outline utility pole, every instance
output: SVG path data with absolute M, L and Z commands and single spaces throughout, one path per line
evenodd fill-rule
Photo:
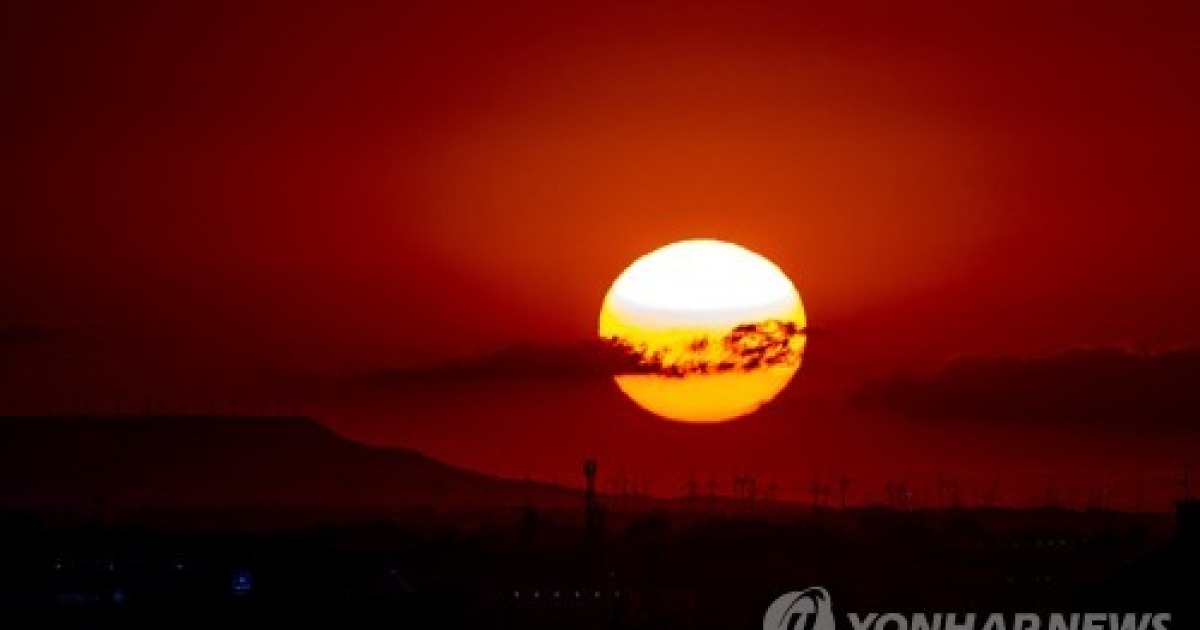
M 840 498 L 840 505 L 843 512 L 847 506 L 847 495 L 849 486 L 853 483 L 853 479 L 847 476 L 843 475 L 837 479 L 838 482 Z

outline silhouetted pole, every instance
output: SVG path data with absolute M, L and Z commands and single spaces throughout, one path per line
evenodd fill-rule
M 889 505 L 894 509 L 906 510 L 910 508 L 913 497 L 913 494 L 909 487 L 907 480 L 899 483 L 889 483 L 886 487 Z
M 598 524 L 596 497 L 596 485 L 597 463 L 595 459 L 589 458 L 584 461 L 584 472 L 586 480 L 585 493 L 585 512 L 586 524 L 589 534 L 594 534 Z
M 854 480 L 844 475 L 839 477 L 838 481 L 840 496 L 841 509 L 844 511 L 847 506 L 847 496 L 848 488 L 853 482 Z

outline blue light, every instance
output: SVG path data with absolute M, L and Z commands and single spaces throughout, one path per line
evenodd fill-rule
M 249 569 L 242 569 L 234 572 L 232 579 L 231 588 L 234 593 L 247 593 L 251 591 L 253 586 L 252 574 Z

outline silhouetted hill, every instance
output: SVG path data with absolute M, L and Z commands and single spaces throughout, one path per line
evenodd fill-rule
M 406 449 L 374 448 L 342 438 L 315 421 L 304 417 L 162 416 L 85 416 L 77 417 L 0 417 L 0 508 L 67 509 L 160 507 L 179 508 L 240 507 L 267 508 L 408 509 L 425 507 L 444 510 L 516 506 L 533 500 L 542 505 L 573 505 L 581 501 L 577 492 L 555 486 L 502 480 L 452 467 Z

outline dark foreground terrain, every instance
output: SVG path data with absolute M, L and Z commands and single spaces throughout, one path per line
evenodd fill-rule
M 403 449 L 376 449 L 344 440 L 307 418 L 207 417 L 0 418 L 0 627 L 159 628 L 197 627 L 466 628 L 572 628 L 759 629 L 768 604 L 781 594 L 819 585 L 829 590 L 837 612 L 1171 612 L 1174 628 L 1200 628 L 1190 614 L 1197 608 L 1200 508 L 1181 502 L 1178 514 L 1138 514 L 1096 510 L 967 508 L 914 510 L 871 507 L 840 509 L 712 496 L 673 500 L 588 494 L 578 489 L 494 478 L 454 468 Z
M 54 525 L 16 516 L 5 520 L 0 535 L 0 618 L 33 620 L 44 626 L 107 627 L 283 627 L 288 623 L 341 627 L 438 628 L 757 628 L 767 605 L 781 593 L 821 584 L 833 594 L 836 611 L 996 611 L 1149 610 L 1174 612 L 1179 629 L 1197 591 L 1195 542 L 1164 532 L 1165 516 L 1025 511 L 894 512 L 869 510 L 817 512 L 800 519 L 702 516 L 684 510 L 625 516 L 622 526 L 582 527 L 580 515 L 530 510 L 512 513 L 509 524 L 405 526 L 381 521 L 262 532 L 227 530 L 164 530 L 146 526 L 84 523 Z

